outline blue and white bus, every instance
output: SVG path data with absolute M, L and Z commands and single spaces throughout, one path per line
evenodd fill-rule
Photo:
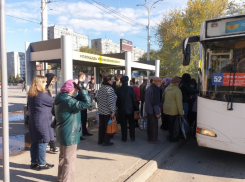
M 197 126 L 196 133 L 197 141 L 199 146 L 212 148 L 227 151 L 245 154 L 245 14 L 241 15 L 225 17 L 215 19 L 207 20 L 201 26 L 200 36 L 187 37 L 183 42 L 183 65 L 189 65 L 190 59 L 190 47 L 192 42 L 200 42 L 200 59 L 198 73 L 198 86 L 200 91 L 198 98 Z

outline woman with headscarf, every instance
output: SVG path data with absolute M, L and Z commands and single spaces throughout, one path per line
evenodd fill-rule
M 77 145 L 80 141 L 81 131 L 81 116 L 80 111 L 89 108 L 91 105 L 91 101 L 87 90 L 80 90 L 79 85 L 72 80 L 69 80 L 65 82 L 60 90 L 60 93 L 56 97 L 54 103 L 53 112 L 56 118 L 56 124 L 55 129 L 57 140 L 60 145 L 59 163 L 58 172 L 58 182 L 74 182 L 74 176 L 76 156 Z M 73 96 L 75 95 L 77 91 L 81 92 L 81 101 L 76 100 Z
M 47 79 L 47 83 L 45 88 L 49 95 L 52 97 L 52 89 L 53 89 L 52 87 L 57 80 L 57 78 L 55 74 L 51 73 L 47 73 L 45 76 Z M 51 136 L 51 141 L 49 143 L 50 148 L 50 152 L 54 153 L 58 153 L 59 151 L 59 150 L 55 145 L 54 132 L 53 128 L 49 127 L 49 131 Z M 52 117 L 50 120 L 50 126 L 52 122 Z
M 46 163 L 46 150 L 48 143 L 52 138 L 50 131 L 50 121 L 52 118 L 51 112 L 53 103 L 53 98 L 49 95 L 45 89 L 47 77 L 37 75 L 33 78 L 28 94 L 28 100 L 29 122 L 29 130 L 31 141 L 31 147 L 30 151 L 31 155 L 31 164 L 30 168 L 34 170 L 40 170 L 49 169 L 55 166 L 54 165 Z

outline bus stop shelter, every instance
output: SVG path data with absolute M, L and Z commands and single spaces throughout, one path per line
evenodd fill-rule
M 50 40 L 31 43 L 25 43 L 25 49 L 26 85 L 28 90 L 31 83 L 32 79 L 35 75 L 36 67 L 36 62 L 53 63 L 59 63 L 61 66 L 61 70 L 59 71 L 60 81 L 61 86 L 65 81 L 70 79 L 74 79 L 73 70 L 73 65 L 78 65 L 92 67 L 94 68 L 94 76 L 97 90 L 98 89 L 101 81 L 100 74 L 100 68 L 105 68 L 119 70 L 125 70 L 125 75 L 131 79 L 132 71 L 155 71 L 155 76 L 159 76 L 160 60 L 144 62 L 133 62 L 131 58 L 131 52 L 125 52 L 119 56 L 112 57 L 113 55 L 108 56 L 92 54 L 76 51 L 73 50 L 73 44 L 71 36 L 63 36 L 58 39 L 52 39 Z M 47 70 L 46 66 L 44 66 L 43 70 Z

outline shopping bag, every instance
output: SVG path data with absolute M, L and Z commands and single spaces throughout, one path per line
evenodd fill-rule
M 147 117 L 143 117 L 139 119 L 139 126 L 141 130 L 147 130 Z
M 139 120 L 140 118 L 140 116 L 139 111 L 134 111 L 134 120 Z
M 186 119 L 186 118 L 179 116 L 179 122 L 182 133 L 185 139 L 187 139 L 187 135 L 191 130 L 190 131 L 190 126 Z
M 108 120 L 107 129 L 107 134 L 113 134 L 118 132 L 118 125 L 116 120 L 114 116 L 113 118 L 110 118 L 109 122 Z

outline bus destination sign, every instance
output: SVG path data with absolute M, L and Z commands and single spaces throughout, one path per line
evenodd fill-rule
M 245 20 L 240 20 L 238 21 L 227 22 L 226 24 L 226 28 L 225 33 L 231 33 L 244 32 L 245 30 Z

